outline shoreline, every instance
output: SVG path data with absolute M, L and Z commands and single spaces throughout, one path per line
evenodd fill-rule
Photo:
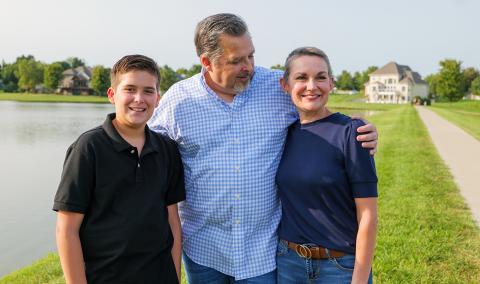
M 41 103 L 94 103 L 105 104 L 109 102 L 107 97 L 95 96 L 83 96 L 67 95 L 45 94 L 19 93 L 0 93 L 0 101 L 30 102 Z

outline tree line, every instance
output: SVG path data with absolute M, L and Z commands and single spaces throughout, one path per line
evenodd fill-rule
M 31 55 L 16 57 L 15 62 L 11 63 L 1 62 L 0 67 L 0 91 L 9 92 L 31 92 L 40 91 L 52 93 L 59 87 L 65 70 L 86 65 L 84 60 L 77 57 L 71 57 L 64 60 L 47 64 L 37 60 Z M 429 97 L 453 101 L 461 99 L 465 94 L 472 93 L 480 96 L 480 75 L 478 70 L 472 67 L 462 68 L 462 62 L 452 59 L 446 59 L 439 62 L 440 68 L 439 72 L 425 77 L 429 87 Z M 365 71 L 350 73 L 344 69 L 336 78 L 336 87 L 341 90 L 363 90 L 365 84 L 369 79 L 369 75 L 379 68 L 375 66 L 370 66 Z M 166 65 L 158 67 L 162 78 L 160 88 L 163 93 L 172 85 L 178 81 L 193 76 L 201 71 L 201 65 L 195 64 L 188 69 L 182 68 L 175 70 Z M 90 85 L 95 95 L 106 96 L 106 91 L 110 84 L 110 68 L 98 65 L 93 67 Z M 284 69 L 282 65 L 278 64 L 270 67 L 274 69 Z M 43 87 L 38 89 L 38 85 Z
M 442 100 L 457 101 L 464 97 L 467 94 L 471 93 L 475 95 L 480 95 L 480 74 L 478 70 L 473 67 L 462 68 L 462 62 L 452 59 L 446 59 L 439 62 L 440 68 L 439 72 L 426 76 L 425 79 L 429 86 L 429 98 L 438 98 Z
M 63 72 L 68 69 L 72 69 L 86 65 L 85 61 L 77 57 L 71 57 L 61 61 L 57 61 L 49 64 L 36 60 L 33 55 L 23 55 L 16 58 L 13 63 L 6 63 L 4 60 L 0 65 L 0 91 L 9 92 L 40 92 L 51 93 L 55 92 L 61 83 L 63 76 Z M 201 68 L 200 64 L 194 64 L 189 69 L 181 68 L 174 70 L 167 65 L 159 66 L 159 70 L 162 78 L 160 88 L 162 92 L 166 91 L 169 87 L 179 80 L 190 77 L 200 72 Z M 93 89 L 95 95 L 102 96 L 106 96 L 106 91 L 110 85 L 110 68 L 99 65 L 95 65 L 92 70 L 92 74 L 89 87 Z

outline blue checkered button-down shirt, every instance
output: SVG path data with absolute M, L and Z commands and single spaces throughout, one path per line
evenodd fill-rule
M 289 97 L 280 88 L 279 79 L 282 72 L 256 67 L 250 86 L 243 92 L 234 97 L 233 103 L 228 104 L 218 97 L 206 84 L 202 73 L 173 85 L 164 95 L 149 124 L 152 130 L 164 133 L 177 142 L 184 165 L 186 188 L 186 200 L 179 206 L 183 230 L 183 247 L 186 254 L 195 262 L 234 277 L 238 280 L 258 276 L 274 270 L 277 240 L 276 230 L 281 216 L 281 211 L 275 183 L 275 176 L 282 152 L 288 126 L 295 121 L 297 117 Z

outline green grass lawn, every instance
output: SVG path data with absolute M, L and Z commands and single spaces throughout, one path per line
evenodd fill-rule
M 447 168 L 437 153 L 425 128 L 412 106 L 389 106 L 368 119 L 379 128 L 380 142 L 376 162 L 379 179 L 379 226 L 377 246 L 374 264 L 374 273 L 375 283 L 480 283 L 480 230 L 474 225 L 473 220 Z M 0 283 L 63 283 L 58 258 L 52 254 L 45 259 L 0 279 Z M 353 101 L 337 102 L 334 98 L 331 103 L 336 108 L 345 103 L 354 105 L 359 103 Z
M 448 103 L 436 103 L 431 106 L 431 109 L 444 118 L 455 124 L 473 136 L 480 141 L 480 101 L 458 101 L 460 102 Z
M 5 101 L 33 102 L 57 102 L 80 103 L 109 103 L 107 97 L 91 96 L 79 96 L 67 95 L 45 94 L 41 94 L 19 93 L 0 93 L 0 101 L 4 100 Z
M 374 268 L 376 283 L 480 283 L 480 231 L 474 224 L 471 216 L 448 170 L 437 153 L 425 128 L 413 107 L 404 106 L 371 118 L 378 127 L 381 139 L 376 161 L 379 178 L 379 225 L 378 240 Z

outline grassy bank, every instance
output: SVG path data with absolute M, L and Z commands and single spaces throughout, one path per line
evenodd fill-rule
M 369 119 L 378 127 L 381 139 L 376 159 L 379 181 L 379 227 L 377 247 L 374 266 L 375 283 L 480 283 L 480 231 L 475 226 L 468 210 L 456 187 L 448 170 L 437 153 L 426 130 L 412 106 L 388 106 Z M 48 257 L 33 265 L 13 273 L 0 280 L 0 284 L 7 283 L 63 283 L 59 264 L 55 254 Z M 359 104 L 354 101 L 341 101 L 346 97 L 332 98 L 332 105 L 337 108 L 344 103 L 352 105 Z
M 60 103 L 108 103 L 108 99 L 106 97 L 92 96 L 79 96 L 67 95 L 45 94 L 18 93 L 0 93 L 0 101 L 7 101 L 30 102 L 37 102 Z
M 379 151 L 376 156 L 377 168 L 379 176 L 379 230 L 374 272 L 377 283 L 480 283 L 480 231 L 475 226 L 468 210 L 456 187 L 448 170 L 437 153 L 425 128 L 413 107 L 405 106 L 371 118 L 379 129 L 381 139 Z
M 455 124 L 469 133 L 477 139 L 480 140 L 480 101 L 461 101 L 453 103 L 436 103 L 431 106 L 431 109 L 444 118 Z

